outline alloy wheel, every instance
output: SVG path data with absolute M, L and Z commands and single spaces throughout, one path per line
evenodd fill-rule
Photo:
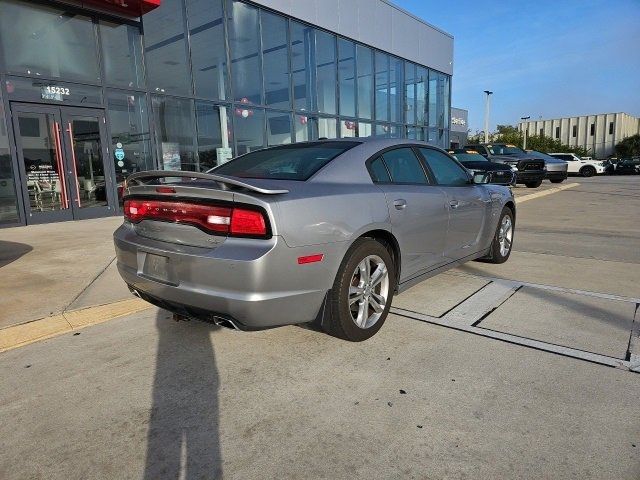
M 359 328 L 366 329 L 376 324 L 384 312 L 389 296 L 389 288 L 390 284 L 388 269 L 381 257 L 375 255 L 368 255 L 356 267 L 349 284 L 349 293 L 348 298 L 350 315 L 353 321 Z
M 510 251 L 512 243 L 513 235 L 513 226 L 512 221 L 510 216 L 506 215 L 503 218 L 499 228 L 498 235 L 498 240 L 500 248 L 500 254 L 504 257 L 508 255 Z

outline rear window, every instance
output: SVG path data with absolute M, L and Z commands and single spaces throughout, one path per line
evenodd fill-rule
M 279 146 L 256 151 L 243 155 L 227 163 L 213 169 L 208 172 L 219 174 L 244 178 L 305 181 L 325 165 L 341 154 L 361 143 L 341 141 L 339 142 L 313 142 Z

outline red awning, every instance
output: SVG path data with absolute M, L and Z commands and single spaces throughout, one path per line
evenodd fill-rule
M 161 0 L 81 0 L 81 3 L 88 7 L 98 7 L 102 10 L 122 14 L 129 16 L 140 16 L 160 6 Z

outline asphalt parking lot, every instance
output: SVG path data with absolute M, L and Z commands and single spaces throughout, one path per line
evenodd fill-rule
M 27 478 L 241 478 L 536 478 L 640 479 L 640 421 L 637 414 L 640 391 L 640 374 L 632 372 L 640 297 L 640 181 L 632 177 L 569 178 L 560 191 L 547 182 L 539 189 L 515 188 L 519 202 L 513 255 L 504 266 L 474 262 L 428 280 L 393 299 L 393 313 L 377 336 L 362 344 L 347 343 L 303 327 L 289 327 L 254 333 L 237 333 L 195 321 L 175 323 L 166 312 L 154 308 L 0 354 L 0 478 L 9 480 Z

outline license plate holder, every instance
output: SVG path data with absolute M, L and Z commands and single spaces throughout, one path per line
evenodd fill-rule
M 171 262 L 169 257 L 148 253 L 145 256 L 144 263 L 142 271 L 142 275 L 152 280 L 168 284 L 174 284 L 173 277 L 171 270 Z

